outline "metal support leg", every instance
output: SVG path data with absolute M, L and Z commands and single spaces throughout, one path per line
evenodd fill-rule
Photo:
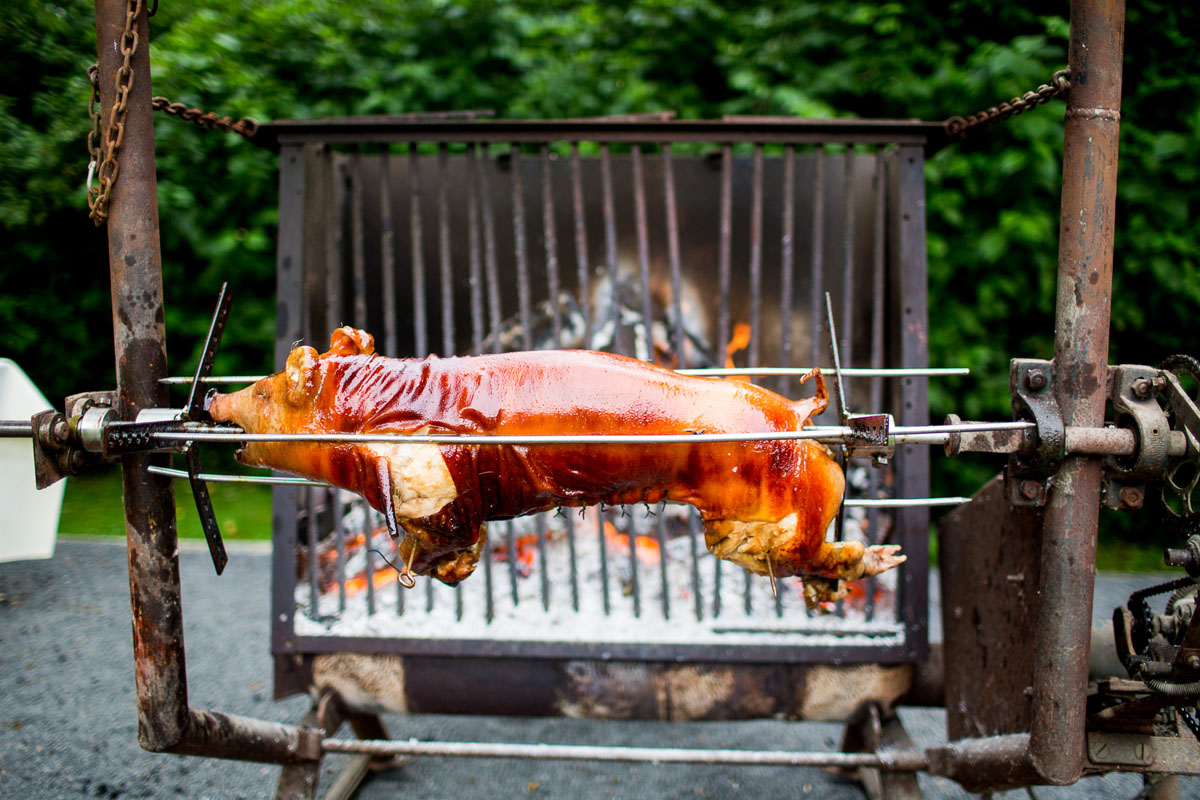
M 381 719 L 377 715 L 349 713 L 339 697 L 333 690 L 325 690 L 316 700 L 299 724 L 300 730 L 322 739 L 336 734 L 344 722 L 349 722 L 357 737 L 365 739 L 388 739 L 387 733 Z M 275 800 L 316 800 L 321 766 L 320 758 L 283 766 L 275 794 Z M 398 760 L 363 755 L 353 756 L 331 785 L 324 800 L 349 800 L 368 773 L 400 764 Z
M 875 753 L 883 749 L 912 749 L 914 745 L 896 714 L 884 715 L 877 703 L 867 703 L 846 723 L 841 750 L 847 753 L 867 752 Z M 863 787 L 870 800 L 919 800 L 922 796 L 916 773 L 887 772 L 867 767 L 859 767 L 854 774 Z

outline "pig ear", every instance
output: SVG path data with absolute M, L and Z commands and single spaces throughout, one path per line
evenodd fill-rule
M 295 406 L 301 405 L 310 399 L 316 387 L 315 374 L 317 370 L 317 351 L 311 346 L 302 346 L 292 350 L 287 358 L 286 365 L 287 399 L 289 403 Z
M 330 350 L 331 354 L 347 356 L 360 354 L 367 355 L 373 354 L 375 349 L 373 337 L 365 331 L 353 328 L 349 326 L 344 326 L 332 332 Z

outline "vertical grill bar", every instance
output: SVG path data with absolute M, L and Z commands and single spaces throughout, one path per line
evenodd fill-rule
M 597 530 L 599 550 L 599 564 L 600 570 L 603 611 L 606 616 L 610 614 L 611 609 L 608 575 L 607 548 L 605 526 L 605 512 L 603 506 L 597 506 Z
M 532 329 L 532 308 L 530 278 L 528 265 L 523 183 L 521 168 L 521 157 L 519 145 L 513 144 L 511 148 L 511 168 L 513 177 L 512 206 L 514 233 L 515 262 L 517 271 L 519 310 L 522 333 L 522 345 L 525 350 L 533 350 Z
M 619 339 L 619 307 L 617 287 L 618 283 L 618 268 L 617 241 L 610 148 L 608 143 L 601 143 L 601 152 L 602 191 L 605 235 L 606 263 L 611 298 L 610 309 L 610 320 L 613 326 L 612 337 L 614 351 Z M 607 596 L 608 588 L 606 584 L 604 589 Z
M 760 328 L 761 316 L 762 249 L 763 211 L 763 148 L 761 144 L 755 143 L 753 152 L 750 261 L 749 310 L 751 335 L 747 352 L 747 364 L 750 368 L 759 366 L 762 332 Z
M 496 354 L 502 351 L 499 334 L 502 321 L 494 212 L 490 189 L 490 161 L 489 150 L 486 144 L 482 148 L 479 169 L 480 187 L 482 199 L 482 211 L 484 242 L 484 265 L 487 282 L 490 331 L 493 338 L 492 349 Z
M 363 185 L 361 147 L 357 145 L 352 152 L 350 169 L 351 189 L 352 262 L 354 326 L 361 329 L 367 327 L 365 256 L 365 242 L 363 212 Z
M 794 276 L 795 184 L 795 157 L 794 146 L 789 145 L 785 148 L 782 187 L 780 317 L 781 336 L 778 366 L 790 367 L 792 363 L 792 328 L 791 321 L 793 304 Z M 783 394 L 788 394 L 790 387 L 790 379 L 782 376 L 777 389 Z
M 612 325 L 612 346 L 615 351 L 619 338 L 619 320 L 617 243 L 610 146 L 606 141 L 600 145 L 603 210 L 607 274 L 611 296 L 610 309 L 610 321 Z M 602 600 L 604 613 L 607 617 L 611 610 L 607 548 L 605 532 L 605 512 L 603 506 L 598 506 L 598 537 L 600 564 Z
M 315 620 L 320 618 L 319 599 L 318 550 L 318 535 L 316 505 L 316 488 L 309 488 L 305 493 L 306 515 L 306 535 L 308 550 L 308 574 L 310 589 L 310 618 Z
M 672 294 L 672 306 L 674 314 L 674 332 L 679 364 L 684 368 L 688 367 L 688 356 L 685 346 L 682 313 L 682 291 L 681 260 L 672 151 L 670 143 L 663 143 L 662 148 L 664 191 L 667 231 L 668 257 Z M 699 558 L 696 549 L 696 536 L 698 529 L 698 517 L 694 507 L 689 507 L 689 522 L 692 556 L 692 577 L 696 615 L 698 620 L 703 618 L 703 601 L 699 568 Z
M 511 147 L 511 166 L 513 178 L 512 212 L 513 216 L 515 260 L 517 270 L 519 310 L 522 334 L 522 347 L 526 350 L 533 350 L 532 288 L 529 269 L 523 181 L 520 146 L 514 143 Z M 536 538 L 540 570 L 542 602 L 545 609 L 549 609 L 549 571 L 545 543 L 545 514 L 537 514 L 536 519 Z
M 394 357 L 398 355 L 397 330 L 395 241 L 395 237 L 391 193 L 390 145 L 384 144 L 381 154 L 380 190 L 381 264 L 381 284 L 383 295 L 384 333 L 384 344 L 386 355 Z
M 822 320 L 824 316 L 823 298 L 824 294 L 824 240 L 825 224 L 824 219 L 825 187 L 824 174 L 825 148 L 823 144 L 817 146 L 814 155 L 814 173 L 812 225 L 811 274 L 810 309 L 812 334 L 810 348 L 810 364 L 819 365 L 825 360 L 822 356 Z
M 580 158 L 578 142 L 571 142 L 571 167 L 572 195 L 579 303 L 584 322 L 584 348 L 590 348 L 592 339 L 592 318 L 590 304 L 590 273 Z M 574 560 L 571 566 L 574 570 Z
M 875 153 L 873 189 L 874 193 L 874 220 L 872 266 L 872 297 L 870 366 L 877 369 L 883 367 L 884 283 L 884 251 L 886 172 L 883 146 L 878 146 Z M 869 508 L 867 514 L 868 544 L 881 544 L 880 531 L 881 514 L 878 509 Z M 873 377 L 870 384 L 870 408 L 877 409 L 883 407 L 883 378 Z M 876 582 L 873 577 L 867 581 L 865 613 L 868 620 L 874 619 Z M 868 493 L 871 498 L 877 497 L 880 488 L 879 470 L 872 468 L 869 472 Z
M 506 522 L 506 542 L 508 554 L 508 568 L 511 597 L 514 606 L 518 605 L 519 601 L 517 566 L 517 552 L 516 548 L 514 524 L 511 519 Z
M 824 168 L 825 162 L 825 144 L 818 144 L 814 152 L 813 198 L 812 203 L 810 312 L 811 324 L 810 363 L 813 367 L 822 363 L 822 321 L 825 317 L 824 302 L 824 244 L 825 222 L 824 218 L 825 194 Z M 814 611 L 804 602 L 805 616 L 812 618 Z
M 667 545 L 667 538 L 664 519 L 665 503 L 659 503 L 655 515 L 655 525 L 660 555 L 659 563 L 660 569 L 661 597 L 663 619 L 670 619 L 670 593 L 667 563 L 668 554 Z
M 651 307 L 649 253 L 649 239 L 646 208 L 646 202 L 641 145 L 634 144 L 631 151 L 634 198 L 635 220 L 639 271 L 641 286 L 642 323 L 645 329 L 647 359 L 651 361 L 653 353 L 651 326 L 653 320 Z
M 671 143 L 663 143 L 662 150 L 664 189 L 667 232 L 668 257 L 672 294 L 673 326 L 675 344 L 679 365 L 684 368 L 690 366 L 685 344 L 682 308 L 682 288 L 681 261 L 676 196 Z
M 839 322 L 839 346 L 841 363 L 848 367 L 853 365 L 852 345 L 853 309 L 855 211 L 854 184 L 855 151 L 852 144 L 847 144 L 844 155 L 843 206 L 842 301 L 841 318 Z M 846 395 L 845 400 L 846 407 L 850 406 L 849 379 L 843 379 L 842 388 Z
M 482 262 L 479 226 L 479 182 L 477 144 L 469 143 L 467 154 L 467 199 L 469 278 L 472 335 L 471 348 L 472 354 L 482 354 L 484 333 L 484 312 Z
M 631 585 L 634 616 L 640 619 L 641 613 L 641 605 L 638 561 L 636 547 L 636 530 L 631 516 L 626 531 L 629 548 L 630 577 Z
M 543 231 L 548 289 L 552 318 L 552 328 L 555 346 L 562 348 L 562 331 L 561 308 L 559 301 L 560 286 L 554 204 L 551 169 L 551 156 L 548 144 L 542 144 L 541 151 L 543 211 Z
M 485 325 L 484 311 L 482 263 L 480 227 L 480 214 L 478 145 L 470 142 L 467 153 L 467 197 L 470 300 L 471 304 L 472 354 L 482 354 Z M 482 557 L 485 580 L 485 619 L 490 622 L 493 615 L 493 602 L 490 545 L 484 544 Z M 456 618 L 461 621 L 463 612 L 461 591 L 456 596 Z M 404 591 L 400 589 L 398 594 L 403 595 Z
M 332 235 L 325 237 L 326 319 L 326 329 L 329 333 L 344 323 L 344 318 L 341 303 L 344 293 L 342 289 L 343 277 L 343 229 L 341 223 L 341 203 L 342 195 L 336 159 L 333 152 L 328 152 L 329 176 L 329 206 L 326 213 L 332 221 Z M 305 326 L 307 334 L 315 337 L 316 333 L 310 319 Z
M 730 305 L 732 246 L 732 175 L 734 166 L 732 146 L 726 143 L 722 148 L 722 167 L 720 200 L 718 282 L 719 286 L 717 339 L 715 348 L 718 358 L 730 339 L 731 317 Z M 721 595 L 723 560 L 713 558 L 713 617 L 721 614 Z
M 375 527 L 373 523 L 382 516 L 371 511 L 368 517 L 369 521 L 365 533 L 364 547 L 366 590 L 368 616 L 374 616 L 376 609 L 374 579 L 375 572 L 373 547 L 374 533 Z
M 747 364 L 750 368 L 759 366 L 760 344 L 762 338 L 761 323 L 762 245 L 763 211 L 763 148 L 761 144 L 755 143 L 753 153 L 751 226 L 750 275 L 750 306 L 749 310 L 751 333 L 747 355 Z M 744 612 L 749 616 L 752 612 L 752 577 L 750 571 L 743 571 L 743 598 Z
M 483 560 L 485 588 L 485 622 L 490 623 L 494 620 L 495 614 L 493 565 L 493 548 L 489 541 L 484 546 Z
M 694 507 L 688 506 L 689 540 L 692 564 L 692 576 L 694 603 L 694 612 L 698 621 L 703 620 L 703 599 L 701 591 L 701 585 L 699 567 L 699 554 L 697 544 L 697 539 L 701 531 L 699 515 Z
M 555 221 L 555 209 L 552 180 L 552 161 L 548 144 L 543 144 L 541 151 L 543 188 L 543 225 L 546 259 L 546 265 L 555 347 L 563 348 L 562 308 L 559 299 L 561 290 Z M 569 545 L 571 595 L 573 608 L 578 611 L 578 587 L 573 518 L 566 512 L 563 516 Z M 539 543 L 541 554 L 544 608 L 549 611 L 550 586 L 549 581 L 550 566 L 546 557 L 544 540 L 546 524 L 539 524 Z
M 781 288 L 780 323 L 781 337 L 778 364 L 785 367 L 792 366 L 791 347 L 794 260 L 795 194 L 795 153 L 792 144 L 785 147 L 782 188 L 781 235 Z M 777 618 L 783 616 L 783 594 L 776 590 L 774 594 L 774 605 Z M 781 393 L 788 394 L 791 385 L 788 377 L 781 377 L 778 388 Z
M 425 270 L 423 249 L 418 146 L 415 141 L 409 144 L 409 157 L 410 222 L 412 270 L 412 304 L 415 356 L 422 357 L 428 354 L 427 325 L 425 303 Z
M 338 584 L 339 612 L 344 612 L 346 605 L 346 592 L 345 583 L 346 579 L 345 562 L 345 536 L 342 504 L 339 489 L 330 486 L 328 490 L 328 505 L 330 509 L 334 539 L 336 550 L 336 573 Z
M 438 176 L 438 224 L 442 326 L 442 347 L 444 356 L 451 356 L 456 352 L 455 341 L 454 295 L 450 245 L 450 225 L 448 196 L 447 192 L 449 181 L 447 166 L 447 143 L 441 142 L 438 148 L 437 172 Z
M 442 335 L 442 354 L 447 357 L 456 354 L 456 335 L 454 309 L 454 294 L 450 245 L 450 226 L 448 194 L 448 146 L 444 141 L 438 144 L 437 167 L 438 199 L 438 251 L 439 255 Z M 432 609 L 434 605 L 434 583 L 431 577 L 426 583 L 427 608 Z M 456 612 L 461 619 L 462 595 L 461 585 L 456 585 L 454 589 Z

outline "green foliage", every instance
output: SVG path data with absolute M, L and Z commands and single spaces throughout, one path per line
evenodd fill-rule
M 939 119 L 980 109 L 1044 83 L 1066 60 L 1066 5 L 1026 2 L 717 4 L 708 0 L 634 0 L 605 4 L 496 0 L 328 3 L 305 0 L 217 0 L 199 5 L 165 0 L 151 24 L 154 92 L 192 105 L 261 120 L 491 107 L 502 117 L 562 117 L 676 109 L 682 117 L 771 114 Z M 112 384 L 105 245 L 84 214 L 86 67 L 94 58 L 91 5 L 78 0 L 15 5 L 0 21 L 0 46 L 7 55 L 0 95 L 0 352 L 17 358 L 51 397 Z M 940 152 L 927 167 L 931 361 L 936 365 L 970 365 L 971 378 L 933 384 L 934 417 L 953 411 L 971 419 L 1008 417 L 1007 362 L 1013 356 L 1050 357 L 1052 348 L 1062 131 L 1061 103 L 1055 102 Z M 1170 352 L 1195 350 L 1185 327 L 1200 311 L 1200 265 L 1192 219 L 1200 192 L 1200 77 L 1184 57 L 1200 43 L 1200 9 L 1150 0 L 1128 10 L 1111 359 L 1154 364 Z M 238 297 L 219 371 L 255 371 L 267 368 L 272 335 L 276 190 L 274 156 L 240 141 L 159 117 L 157 124 L 163 254 L 170 352 L 177 370 L 191 366 L 219 281 L 230 280 Z M 970 493 L 995 466 L 963 459 L 938 468 L 938 489 Z

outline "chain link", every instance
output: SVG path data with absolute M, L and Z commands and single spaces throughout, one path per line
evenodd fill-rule
M 125 25 L 119 42 L 123 62 L 116 72 L 115 81 L 116 93 L 109 117 L 107 128 L 100 133 L 99 115 L 94 115 L 94 128 L 89 137 L 89 151 L 96 166 L 94 176 L 100 185 L 93 188 L 89 179 L 89 206 L 91 219 L 98 226 L 107 219 L 110 194 L 119 172 L 118 152 L 122 142 L 129 94 L 133 83 L 133 71 L 131 63 L 139 42 L 136 21 L 142 10 L 142 0 L 127 0 Z M 89 77 L 96 75 L 93 85 L 93 96 L 88 112 L 94 112 L 94 105 L 99 95 L 98 67 L 89 70 Z M 93 138 L 97 133 L 102 140 L 103 154 Z M 89 177 L 93 169 L 89 166 Z
M 1029 110 L 1054 98 L 1064 95 L 1071 87 L 1069 69 L 1062 69 L 1054 73 L 1050 84 L 1043 84 L 1036 89 L 965 118 L 958 116 L 951 117 L 943 123 L 947 134 L 952 138 L 962 138 L 975 131 Z
M 158 96 L 152 98 L 152 107 L 156 110 L 192 122 L 201 127 L 234 133 L 248 140 L 254 136 L 258 127 L 258 123 L 252 119 L 246 118 L 235 120 L 229 117 L 220 117 L 213 112 L 206 112 L 199 108 L 189 107 L 185 104 L 171 101 L 164 97 Z

